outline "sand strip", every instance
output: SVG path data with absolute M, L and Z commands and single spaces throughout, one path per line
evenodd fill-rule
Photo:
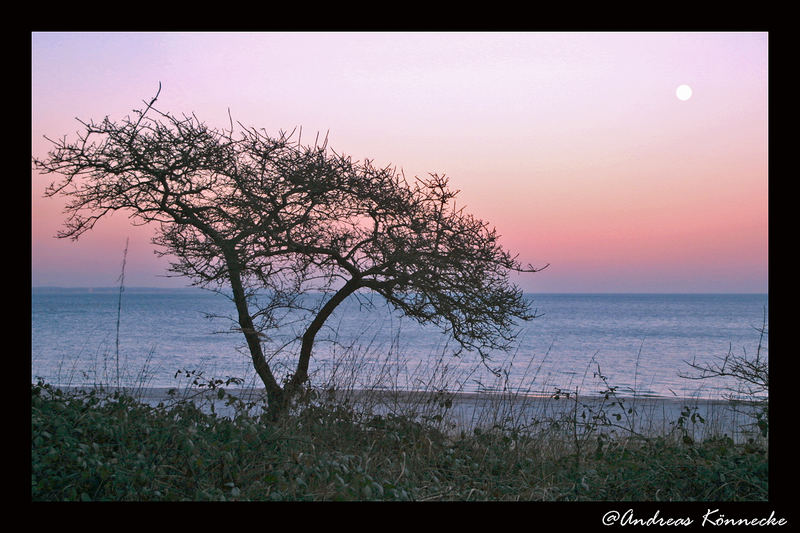
M 753 437 L 754 407 L 720 399 L 645 397 L 606 397 L 595 395 L 561 395 L 556 398 L 552 393 L 535 395 L 466 392 L 462 393 L 419 391 L 362 390 L 336 391 L 336 401 L 346 401 L 356 409 L 370 411 L 376 414 L 413 415 L 442 423 L 442 427 L 458 431 L 493 427 L 540 428 L 556 422 L 563 424 L 577 421 L 583 428 L 593 426 L 595 430 L 603 428 L 622 434 L 629 430 L 645 435 L 665 434 L 671 431 L 684 431 L 695 438 L 727 435 L 740 442 Z M 136 388 L 124 390 L 141 401 L 153 406 L 191 399 L 208 410 L 212 403 L 218 416 L 230 416 L 235 411 L 217 397 L 218 391 L 203 389 Z M 255 388 L 225 388 L 226 392 L 243 400 L 259 402 L 265 397 L 264 389 Z M 106 388 L 107 393 L 114 390 Z

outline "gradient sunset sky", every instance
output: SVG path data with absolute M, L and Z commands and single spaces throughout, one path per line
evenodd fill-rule
M 529 292 L 767 292 L 768 242 L 768 33 L 400 33 L 32 33 L 32 155 L 43 158 L 50 146 L 43 136 L 74 139 L 80 120 L 121 119 L 155 95 L 160 81 L 163 87 L 156 107 L 177 115 L 192 112 L 211 127 L 228 127 L 228 108 L 234 120 L 275 133 L 300 127 L 307 143 L 329 131 L 329 146 L 338 152 L 403 169 L 406 175 L 447 174 L 469 212 L 491 222 L 522 262 L 549 268 L 514 280 Z M 117 284 L 126 238 L 130 239 L 125 276 L 126 286 L 182 287 L 188 280 L 164 277 L 168 261 L 154 256 L 148 227 L 133 227 L 123 212 L 103 221 L 77 242 L 54 238 L 62 222 L 63 200 L 41 197 L 52 178 L 32 172 L 32 282 L 33 286 L 98 287 Z M 688 101 L 677 98 L 676 89 L 686 83 L 693 91 Z

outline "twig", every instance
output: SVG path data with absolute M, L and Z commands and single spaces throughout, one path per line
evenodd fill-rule
M 126 238 L 126 242 L 123 257 L 122 267 L 120 277 L 118 278 L 120 283 L 117 314 L 116 331 L 116 383 L 118 390 L 120 386 L 119 352 L 119 334 L 120 326 L 121 308 L 122 294 L 124 291 L 124 280 L 126 261 L 128 249 L 129 238 Z

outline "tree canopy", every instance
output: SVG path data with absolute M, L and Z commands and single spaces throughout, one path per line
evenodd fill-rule
M 47 187 L 45 195 L 67 197 L 65 224 L 58 237 L 77 239 L 104 217 L 115 210 L 129 212 L 133 224 L 155 224 L 157 252 L 170 258 L 170 270 L 207 289 L 229 288 L 238 313 L 238 326 L 246 338 L 255 369 L 265 384 L 271 404 L 282 405 L 308 378 L 308 367 L 316 334 L 339 303 L 360 290 L 376 292 L 400 312 L 424 324 L 434 324 L 452 336 L 463 349 L 478 352 L 483 359 L 494 350 L 508 350 L 516 335 L 516 321 L 535 318 L 520 289 L 510 281 L 510 273 L 542 270 L 523 265 L 500 245 L 496 230 L 455 204 L 458 191 L 450 189 L 448 177 L 436 174 L 410 180 L 391 166 L 377 167 L 370 160 L 356 161 L 327 147 L 327 138 L 303 146 L 293 132 L 269 136 L 265 130 L 231 123 L 228 129 L 209 128 L 193 114 L 178 117 L 154 108 L 158 95 L 142 109 L 119 121 L 83 122 L 77 140 L 51 140 L 53 147 L 45 158 L 34 158 L 34 167 L 42 173 L 61 175 Z M 281 311 L 299 304 L 298 296 L 313 290 L 327 294 L 303 329 L 296 370 L 281 388 L 265 359 L 260 339 L 270 327 L 280 326 Z M 270 297 L 256 299 L 257 293 Z

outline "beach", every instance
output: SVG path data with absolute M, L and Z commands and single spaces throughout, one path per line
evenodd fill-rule
M 366 390 L 318 391 L 317 398 L 347 405 L 357 411 L 380 415 L 409 416 L 439 424 L 442 429 L 450 433 L 498 428 L 533 432 L 546 429 L 552 431 L 553 427 L 570 428 L 576 426 L 579 431 L 613 432 L 617 434 L 649 437 L 669 434 L 676 431 L 697 440 L 710 437 L 729 436 L 737 442 L 745 442 L 754 435 L 755 407 L 739 402 L 720 399 L 582 395 L 562 393 L 558 395 L 493 393 L 456 393 L 445 391 L 405 391 L 376 389 Z M 219 397 L 219 389 L 145 387 L 123 390 L 140 401 L 152 406 L 165 405 L 191 400 L 205 411 L 213 410 L 219 416 L 232 416 L 236 410 Z M 265 393 L 262 388 L 225 388 L 225 395 L 252 402 L 251 413 L 264 405 Z M 105 388 L 104 392 L 113 394 L 113 389 Z

